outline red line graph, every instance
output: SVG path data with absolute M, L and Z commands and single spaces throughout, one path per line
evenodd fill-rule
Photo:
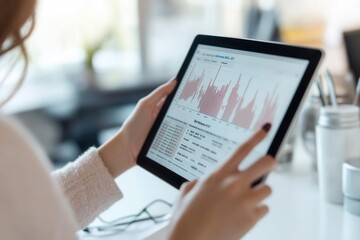
M 227 92 L 230 85 L 230 83 L 226 85 L 224 85 L 220 88 L 215 86 L 214 84 L 217 77 L 221 69 L 221 65 L 213 81 L 209 83 L 205 90 L 202 86 L 198 94 L 199 103 L 198 108 L 200 112 L 213 117 L 217 117 L 220 111 L 221 105 L 222 107 L 224 97 Z
M 244 100 L 251 80 L 251 78 L 242 98 L 241 99 L 235 110 L 234 116 L 231 122 L 236 125 L 244 128 L 256 130 L 260 129 L 265 123 L 274 123 L 276 113 L 278 105 L 277 85 L 272 92 L 267 94 L 263 103 L 258 98 L 258 90 L 250 102 L 244 107 L 243 98 Z M 261 110 L 257 120 L 255 118 L 255 114 L 258 106 Z
M 254 125 L 254 130 L 258 130 L 259 129 L 266 123 L 274 123 L 275 117 L 276 112 L 278 103 L 278 96 L 276 92 L 277 90 L 277 86 L 273 89 L 275 90 L 271 93 L 268 93 L 264 101 L 263 108 L 255 126 Z
M 241 75 L 240 75 L 237 81 L 237 82 L 231 91 L 229 98 L 225 107 L 224 106 L 225 110 L 221 119 L 225 121 L 228 121 L 232 113 L 235 108 L 236 105 L 236 103 L 237 105 L 241 98 L 238 93 L 240 87 L 240 83 Z
M 256 93 L 253 98 L 248 104 L 248 105 L 243 107 L 241 103 L 240 102 L 236 110 L 232 123 L 238 126 L 248 129 L 250 129 L 250 127 L 253 121 L 255 113 L 256 108 L 255 103 L 257 99 L 257 94 L 259 93 Z
M 254 84 L 251 78 L 248 81 L 243 93 L 238 93 L 241 92 L 242 75 L 239 76 L 234 86 L 230 88 L 232 81 L 230 81 L 226 84 L 216 86 L 215 83 L 219 75 L 221 69 L 221 65 L 216 73 L 215 77 L 208 82 L 208 84 L 203 84 L 206 75 L 205 68 L 202 72 L 201 75 L 193 76 L 194 66 L 180 94 L 179 99 L 191 103 L 193 102 L 192 107 L 201 113 L 208 115 L 247 129 L 257 130 L 261 128 L 263 124 L 268 122 L 273 123 L 275 119 L 275 115 L 278 107 L 278 95 L 277 90 L 278 86 L 276 86 L 272 92 L 256 90 L 253 96 L 249 95 L 248 90 L 250 85 Z M 225 104 L 224 100 L 227 95 L 228 91 L 230 91 Z M 260 98 L 267 92 L 265 99 Z M 251 100 L 247 102 L 245 99 Z M 224 110 L 221 115 L 221 110 Z
M 190 79 L 192 76 L 193 71 L 195 67 L 195 64 L 189 76 L 189 78 L 186 82 L 184 88 L 179 97 L 179 99 L 181 99 L 185 100 L 185 101 L 191 97 L 194 98 L 195 96 L 200 83 L 203 79 L 204 78 L 205 70 L 203 70 L 202 74 L 199 76 L 192 79 Z

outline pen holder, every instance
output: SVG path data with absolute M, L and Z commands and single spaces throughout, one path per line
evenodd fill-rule
M 320 109 L 320 114 L 318 123 L 316 129 L 317 158 L 320 196 L 324 199 L 329 202 L 340 204 L 343 202 L 342 183 L 342 166 L 345 160 L 360 157 L 360 132 L 359 107 L 351 105 L 341 105 L 337 107 L 324 107 Z

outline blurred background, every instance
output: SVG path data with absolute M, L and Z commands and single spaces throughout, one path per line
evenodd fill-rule
M 31 63 L 25 84 L 13 100 L 2 109 L 7 113 L 14 115 L 31 130 L 46 150 L 55 165 L 60 165 L 73 160 L 88 147 L 101 144 L 119 128 L 138 100 L 160 84 L 175 76 L 195 35 L 199 33 L 241 38 L 251 38 L 324 48 L 326 57 L 323 67 L 329 69 L 335 77 L 339 101 L 346 102 L 360 73 L 360 0 L 206 0 L 61 0 L 38 0 L 36 27 L 33 34 L 27 42 Z M 300 120 L 300 130 L 311 154 L 314 135 L 313 128 L 318 102 L 315 92 L 309 99 Z M 21 71 L 21 65 L 11 73 L 0 95 L 6 94 L 6 90 L 12 88 L 12 79 L 17 79 Z M 0 60 L 1 69 L 8 69 L 15 56 L 10 55 Z

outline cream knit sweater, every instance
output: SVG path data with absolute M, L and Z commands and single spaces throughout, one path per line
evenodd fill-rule
M 34 140 L 19 123 L 0 114 L 0 239 L 13 240 L 25 239 L 30 240 L 65 240 L 76 239 L 76 231 L 86 226 L 99 214 L 123 196 L 101 159 L 96 148 L 91 148 L 76 160 L 51 175 L 51 168 L 48 160 Z

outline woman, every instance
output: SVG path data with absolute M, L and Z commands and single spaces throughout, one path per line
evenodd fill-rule
M 48 159 L 29 134 L 17 123 L 4 115 L 0 115 L 0 239 L 58 239 L 65 240 L 76 239 L 75 232 L 90 223 L 99 214 L 123 196 L 113 180 L 136 164 L 136 158 L 148 132 L 166 97 L 176 87 L 176 79 L 161 86 L 139 102 L 133 112 L 116 135 L 106 143 L 98 148 L 92 147 L 74 162 L 51 174 Z M 263 185 L 253 189 L 250 184 L 260 177 L 270 172 L 275 166 L 275 162 L 269 155 L 262 158 L 247 170 L 240 172 L 237 166 L 257 144 L 266 137 L 271 125 L 267 123 L 263 128 L 237 150 L 235 154 L 218 169 L 204 179 L 188 183 L 183 186 L 170 228 L 168 239 L 238 239 L 245 234 L 268 212 L 268 208 L 260 203 L 271 193 L 270 187 Z M 24 41 L 31 33 L 34 23 L 35 0 L 0 0 L 0 57 L 15 48 L 20 48 L 25 60 L 25 68 L 17 88 L 19 88 L 24 78 L 28 61 Z M 15 94 L 16 90 L 1 102 L 3 106 Z

